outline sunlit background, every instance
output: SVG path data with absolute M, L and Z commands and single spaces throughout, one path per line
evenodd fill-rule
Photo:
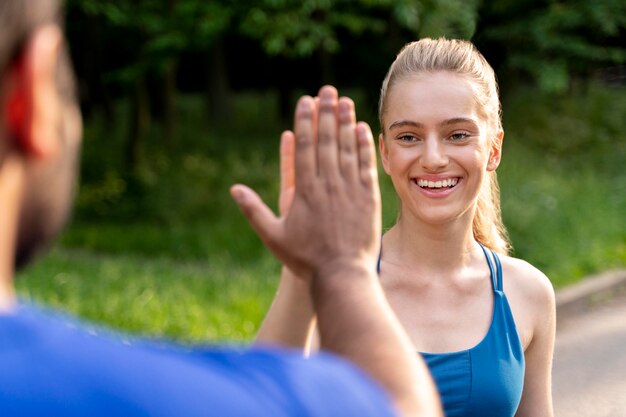
M 278 136 L 291 125 L 292 107 L 299 94 L 314 94 L 322 84 L 331 83 L 356 100 L 358 115 L 377 129 L 376 107 L 381 81 L 402 44 L 421 37 L 471 38 L 495 68 L 500 83 L 505 133 L 504 158 L 499 170 L 504 217 L 517 255 L 542 269 L 559 288 L 602 270 L 626 265 L 626 78 L 626 6 L 623 1 L 475 0 L 238 0 L 67 0 L 66 32 L 78 77 L 85 122 L 82 181 L 73 222 L 49 256 L 22 273 L 17 285 L 22 295 L 123 330 L 196 342 L 227 340 L 244 343 L 252 338 L 278 284 L 279 265 L 265 250 L 229 197 L 228 186 L 239 181 L 252 186 L 270 203 L 278 199 Z M 390 227 L 396 215 L 396 200 L 389 181 L 382 177 L 385 225 Z

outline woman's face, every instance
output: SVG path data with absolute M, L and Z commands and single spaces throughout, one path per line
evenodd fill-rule
M 382 162 L 386 173 L 390 176 L 401 201 L 402 215 L 413 215 L 425 222 L 437 224 L 446 223 L 462 217 L 472 218 L 480 188 L 488 170 L 496 170 L 501 155 L 488 138 L 488 125 L 473 94 L 471 82 L 464 76 L 448 72 L 438 72 L 430 74 L 423 74 L 400 81 L 388 92 L 384 122 L 384 137 L 379 138 Z

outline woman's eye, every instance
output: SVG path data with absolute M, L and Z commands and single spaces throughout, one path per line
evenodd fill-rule
M 410 135 L 404 135 L 400 136 L 396 139 L 402 142 L 406 142 L 407 143 L 416 141 L 418 139 L 414 136 Z
M 458 133 L 454 133 L 449 137 L 454 141 L 460 141 L 470 136 L 468 133 L 464 132 L 456 132 Z

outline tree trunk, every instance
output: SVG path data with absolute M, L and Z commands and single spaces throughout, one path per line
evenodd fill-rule
M 328 84 L 333 85 L 335 84 L 335 80 L 333 68 L 332 63 L 332 55 L 328 51 L 323 48 L 319 48 L 317 52 L 319 66 L 320 80 L 320 85 Z
M 150 111 L 149 107 L 147 86 L 144 74 L 140 74 L 136 79 L 132 104 L 130 130 L 127 143 L 126 156 L 126 163 L 127 171 L 131 174 L 135 173 L 142 158 L 143 146 L 150 124 Z
M 163 106 L 162 110 L 163 116 L 165 145 L 172 150 L 175 144 L 176 128 L 176 114 L 175 110 L 176 90 L 177 57 L 173 56 L 167 64 L 163 76 Z M 171 20 L 175 18 L 175 8 L 178 0 L 168 0 L 168 14 Z
M 292 88 L 284 82 L 279 82 L 277 87 L 279 96 L 278 95 L 279 103 L 279 113 L 281 122 L 289 124 L 293 119 L 293 112 L 294 112 L 291 98 Z
M 230 93 L 227 64 L 222 40 L 217 40 L 209 51 L 208 60 L 208 78 L 206 96 L 209 120 L 218 123 L 222 123 L 230 119 L 232 112 L 230 100 Z
M 104 55 L 102 41 L 102 26 L 99 19 L 86 13 L 85 18 L 84 45 L 90 46 L 80 48 L 81 52 L 81 62 L 84 73 L 84 83 L 80 86 L 81 96 L 81 106 L 85 117 L 89 117 L 93 111 L 100 108 L 103 112 L 107 124 L 111 124 L 115 123 L 113 116 L 113 104 L 109 92 L 103 82 L 101 68 L 103 67 L 102 58 Z
M 163 112 L 164 134 L 165 144 L 169 149 L 173 149 L 176 144 L 176 105 L 175 107 L 177 87 L 176 86 L 176 72 L 177 66 L 175 61 L 168 65 L 163 75 Z

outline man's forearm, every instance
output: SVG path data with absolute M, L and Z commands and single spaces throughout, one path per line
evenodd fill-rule
M 390 394 L 403 416 L 441 416 L 441 410 L 434 386 L 425 365 L 416 352 L 387 302 L 373 269 L 355 265 L 321 273 L 313 282 L 312 293 L 314 306 L 317 313 L 322 347 L 351 360 L 379 382 Z

